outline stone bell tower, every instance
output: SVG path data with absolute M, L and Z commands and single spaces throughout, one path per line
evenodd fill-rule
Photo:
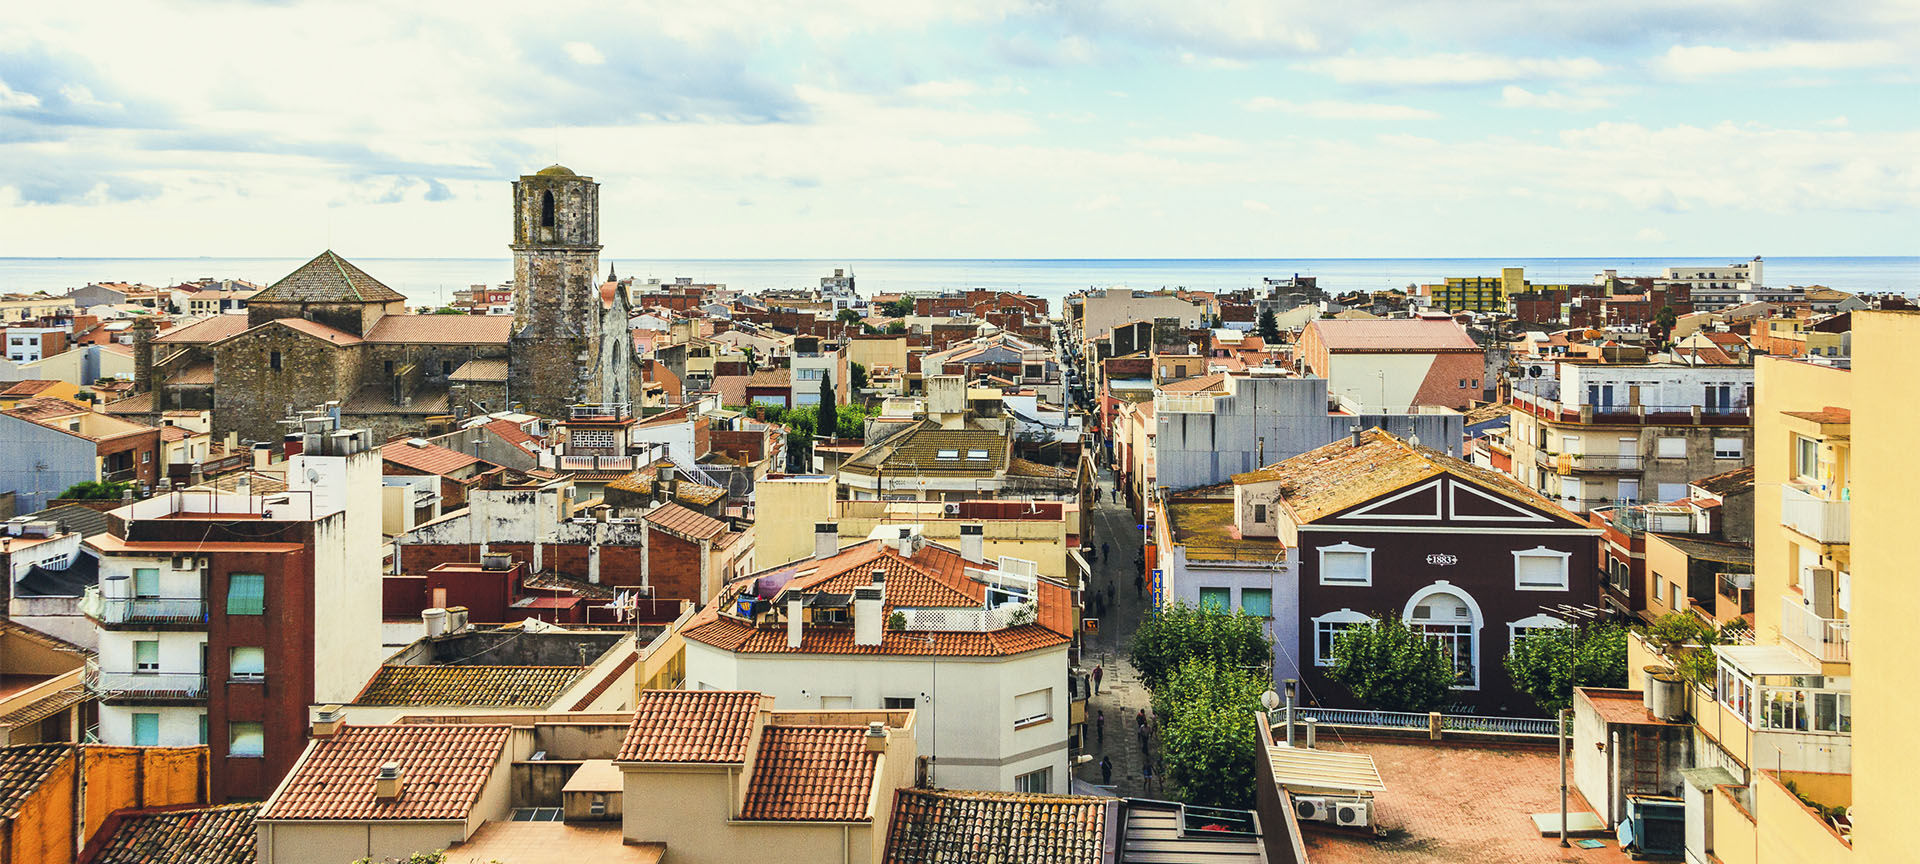
M 556 418 L 566 418 L 571 404 L 613 401 L 626 387 L 606 388 L 601 340 L 607 329 L 598 273 L 598 183 L 555 164 L 513 182 L 514 321 L 510 347 L 508 398 L 530 412 Z M 624 333 L 627 325 L 623 314 L 618 331 Z

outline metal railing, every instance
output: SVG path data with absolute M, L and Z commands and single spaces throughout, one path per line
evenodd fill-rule
M 992 632 L 1013 626 L 1017 622 L 1034 620 L 1035 609 L 1031 603 L 1007 603 L 990 609 L 981 607 L 961 608 L 948 607 L 898 608 L 904 619 L 905 630 L 912 631 L 964 632 Z
M 104 624 L 168 623 L 205 623 L 208 617 L 206 601 L 202 598 L 100 598 L 98 618 Z
M 1719 573 L 1716 578 L 1718 596 L 1737 602 L 1740 614 L 1750 614 L 1754 612 L 1753 573 Z
M 1323 725 L 1408 729 L 1429 729 L 1431 715 L 1422 713 L 1380 711 L 1357 709 L 1296 708 L 1294 710 L 1296 724 L 1310 718 Z M 1555 736 L 1558 732 L 1555 721 L 1549 718 L 1502 717 L 1475 715 L 1440 714 L 1442 731 L 1465 731 L 1523 735 Z M 1274 722 L 1285 723 L 1284 711 L 1275 711 L 1271 718 Z
M 1782 636 L 1823 662 L 1850 662 L 1850 621 L 1824 618 L 1810 609 L 1796 596 L 1790 594 L 1782 597 L 1781 628 Z
M 1642 469 L 1643 459 L 1639 454 L 1565 454 L 1536 449 L 1536 464 L 1558 471 L 1562 460 L 1566 461 L 1568 470 L 1572 472 L 1592 471 L 1636 471 Z
M 1806 487 L 1795 484 L 1782 484 L 1781 489 L 1781 521 L 1784 526 L 1822 543 L 1850 543 L 1850 502 L 1843 500 L 1830 500 L 1814 493 Z
M 1215 396 L 1208 394 L 1161 394 L 1154 397 L 1156 414 L 1173 413 L 1208 414 L 1214 411 Z
M 205 674 L 199 673 L 127 672 L 97 671 L 89 682 L 90 689 L 103 698 L 138 699 L 203 699 L 207 695 Z

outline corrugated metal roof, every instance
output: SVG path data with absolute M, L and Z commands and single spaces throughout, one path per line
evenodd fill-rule
M 1385 791 L 1385 786 L 1372 757 L 1367 754 L 1277 746 L 1269 749 L 1269 759 L 1275 784 L 1282 787 L 1335 789 L 1353 791 Z

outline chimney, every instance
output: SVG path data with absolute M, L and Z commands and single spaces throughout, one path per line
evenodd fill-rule
M 814 529 L 814 560 L 822 560 L 832 557 L 838 553 L 838 527 L 836 522 L 816 522 Z
M 375 801 L 382 804 L 398 802 L 405 786 L 399 762 L 388 761 L 379 767 L 376 778 Z
M 315 739 L 323 739 L 332 737 L 344 725 L 341 719 L 342 706 L 337 704 L 328 704 L 319 708 L 311 729 L 311 737 Z
M 305 437 L 303 433 L 287 433 L 283 438 L 283 456 L 290 458 L 304 452 Z
M 1362 446 L 1362 431 L 1359 425 L 1354 425 L 1351 430 L 1352 434 L 1351 445 L 1356 448 Z
M 271 444 L 264 442 L 254 443 L 251 449 L 252 467 L 258 469 L 269 467 L 271 460 Z
M 984 563 L 984 524 L 962 524 L 960 528 L 960 551 L 964 560 L 975 563 Z
M 802 600 L 799 596 L 789 597 L 787 604 L 787 647 L 796 649 L 801 646 L 803 634 L 803 621 Z
M 880 721 L 870 721 L 865 738 L 866 752 L 873 753 L 884 753 L 887 748 L 888 740 L 888 734 L 885 724 Z
M 877 646 L 882 643 L 885 626 L 884 615 L 884 575 L 876 570 L 873 575 L 873 584 L 855 588 L 853 593 L 854 641 L 857 646 Z
M 913 527 L 900 527 L 898 531 L 897 551 L 904 558 L 912 558 L 915 548 L 915 540 Z

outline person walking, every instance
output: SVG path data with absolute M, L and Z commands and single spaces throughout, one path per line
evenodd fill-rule
M 1096 729 L 1099 743 L 1104 748 L 1104 710 L 1099 710 L 1096 715 Z
M 1142 725 L 1137 728 L 1137 736 L 1139 745 L 1143 756 L 1149 752 L 1149 738 L 1146 726 Z
M 1108 786 L 1112 786 L 1112 773 L 1113 769 L 1111 761 L 1107 757 L 1103 756 L 1100 764 L 1100 768 L 1102 777 L 1102 785 Z
M 1096 665 L 1092 673 L 1095 693 L 1101 692 L 1101 685 L 1103 674 L 1103 666 Z
M 1144 791 L 1151 794 L 1152 789 L 1153 773 L 1150 761 L 1143 761 L 1142 770 Z
M 1108 543 L 1102 542 L 1100 549 L 1101 549 L 1101 555 L 1103 558 L 1107 556 L 1109 551 L 1109 547 Z

